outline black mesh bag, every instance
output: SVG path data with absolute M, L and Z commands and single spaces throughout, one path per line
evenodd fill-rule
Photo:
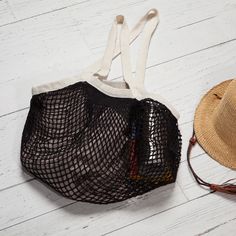
M 109 36 L 108 45 L 103 58 L 91 66 L 78 78 L 73 78 L 55 82 L 33 88 L 33 94 L 28 115 L 22 136 L 21 155 L 22 164 L 26 170 L 64 196 L 80 201 L 96 203 L 109 203 L 121 201 L 144 193 L 158 187 L 175 181 L 180 159 L 181 145 L 181 139 L 177 121 L 178 115 L 172 106 L 159 96 L 146 92 L 143 85 L 148 48 L 151 36 L 158 22 L 158 15 L 156 10 L 152 9 L 139 21 L 130 34 L 123 16 L 117 16 Z M 143 45 L 138 59 L 135 79 L 133 80 L 129 58 L 129 45 L 138 35 L 143 29 Z M 112 60 L 121 53 L 124 82 L 114 82 L 106 80 Z M 117 40 L 118 30 L 120 30 L 120 40 Z

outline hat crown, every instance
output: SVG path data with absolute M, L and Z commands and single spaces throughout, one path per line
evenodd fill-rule
M 213 116 L 213 124 L 217 133 L 222 140 L 226 143 L 232 147 L 236 147 L 236 80 L 233 80 L 228 86 L 219 104 L 215 110 Z M 218 99 L 220 98 L 215 98 Z

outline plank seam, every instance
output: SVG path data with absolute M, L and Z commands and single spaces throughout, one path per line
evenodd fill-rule
M 211 17 L 205 18 L 201 20 L 190 23 L 176 28 L 176 29 L 180 29 L 188 27 L 196 24 L 201 23 L 208 20 L 215 18 L 217 16 L 213 16 Z
M 235 220 L 236 220 L 236 216 L 235 218 L 229 220 L 222 223 L 218 225 L 213 227 L 206 230 L 202 233 L 195 235 L 196 236 L 202 236 L 208 234 L 208 233 L 213 231 L 218 228 L 231 222 Z
M 163 213 L 176 208 L 186 204 L 192 202 L 208 195 L 213 194 L 211 193 L 208 193 L 204 194 L 200 196 L 190 200 L 177 205 L 166 209 L 157 213 L 153 214 L 142 219 L 126 225 L 118 228 L 114 230 L 113 230 L 101 235 L 101 236 L 105 236 L 117 231 L 121 230 L 122 229 L 143 221 L 152 217 Z
M 91 0 L 84 0 L 84 1 L 77 3 L 66 6 L 59 8 L 49 11 L 38 14 L 28 17 L 24 18 L 14 21 L 1 25 L 0 24 L 0 28 L 3 27 L 17 23 L 30 19 L 38 17 L 44 15 L 59 11 L 63 10 L 64 9 L 68 8 L 81 4 L 83 4 L 90 1 Z

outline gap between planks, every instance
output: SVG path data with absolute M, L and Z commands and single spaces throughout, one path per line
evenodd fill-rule
M 33 16 L 28 17 L 24 18 L 14 21 L 4 24 L 0 25 L 0 29 L 2 27 L 6 27 L 6 26 L 21 22 L 27 20 L 41 16 L 52 13 L 66 9 L 77 5 L 83 4 L 90 1 L 91 0 L 85 0 L 83 1 L 69 5 L 55 9 L 48 11 L 33 15 Z M 10 9 L 12 8 L 10 7 L 9 7 Z

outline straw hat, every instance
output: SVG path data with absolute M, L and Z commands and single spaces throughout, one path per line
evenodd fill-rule
M 202 147 L 213 159 L 217 161 L 221 164 L 232 169 L 236 169 L 236 79 L 232 79 L 223 82 L 212 88 L 201 100 L 196 110 L 194 121 L 194 128 L 196 137 L 199 143 Z

